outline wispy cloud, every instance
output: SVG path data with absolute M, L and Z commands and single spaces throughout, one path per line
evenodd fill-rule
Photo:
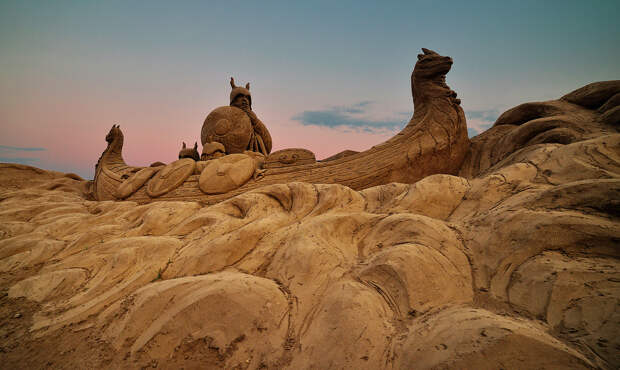
M 374 133 L 387 130 L 396 130 L 402 128 L 406 123 L 409 113 L 399 112 L 390 116 L 385 114 L 378 114 L 373 111 L 373 101 L 363 101 L 347 106 L 334 106 L 322 110 L 304 111 L 294 116 L 292 119 L 298 121 L 304 125 L 312 125 L 333 128 L 338 128 L 342 130 L 360 130 Z
M 472 110 L 464 111 L 467 119 L 468 131 L 469 136 L 472 137 L 477 135 L 485 131 L 492 126 L 500 114 L 500 112 L 496 109 L 490 109 L 486 110 Z
M 343 111 L 347 113 L 356 114 L 363 113 L 367 110 L 365 108 L 371 105 L 373 103 L 370 101 L 364 101 L 357 103 L 347 107 L 348 106 L 339 107 L 335 107 L 332 109 L 336 109 L 340 108 Z
M 500 113 L 497 109 L 489 109 L 487 110 L 469 110 L 465 112 L 467 118 L 476 119 L 487 121 L 491 121 L 494 122 L 498 117 Z
M 23 164 L 32 164 L 39 161 L 41 159 L 34 157 L 24 157 L 24 155 L 30 155 L 26 153 L 29 153 L 45 151 L 45 148 L 35 147 L 18 147 L 14 146 L 0 145 L 0 162 L 16 163 Z
M 47 150 L 45 148 L 35 147 L 17 147 L 4 145 L 0 145 L 0 151 L 24 151 L 28 152 L 39 151 L 43 151 Z
M 29 164 L 39 161 L 39 158 L 16 157 L 15 157 L 0 157 L 0 162 L 10 163 Z

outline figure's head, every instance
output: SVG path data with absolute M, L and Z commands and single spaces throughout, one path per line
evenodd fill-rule
M 414 77 L 431 78 L 438 76 L 445 76 L 450 70 L 453 62 L 451 57 L 446 56 L 442 56 L 435 52 L 426 48 L 422 48 L 423 54 L 418 54 L 418 60 L 414 68 Z
M 179 159 L 188 158 L 195 159 L 193 160 L 198 161 L 200 158 L 197 149 L 197 142 L 195 142 L 195 144 L 193 148 L 187 148 L 185 142 L 182 142 L 182 147 L 178 155 Z
M 251 109 L 251 94 L 249 90 L 251 85 L 248 82 L 245 87 L 236 86 L 233 78 L 231 76 L 230 82 L 232 89 L 230 96 L 230 106 L 234 106 L 240 108 L 241 108 L 245 105 Z
M 218 142 L 211 142 L 203 144 L 203 150 L 201 156 L 201 160 L 206 161 L 204 160 L 215 159 L 221 157 L 225 155 L 225 149 L 224 145 Z

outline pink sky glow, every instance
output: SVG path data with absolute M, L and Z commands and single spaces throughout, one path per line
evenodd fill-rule
M 33 165 L 43 169 L 74 173 L 92 179 L 95 165 L 106 145 L 105 136 L 113 124 L 120 124 L 125 136 L 124 158 L 129 165 L 144 166 L 156 161 L 169 162 L 176 159 L 183 140 L 189 145 L 200 140 L 201 125 L 211 109 L 228 104 L 231 75 L 241 86 L 250 81 L 254 111 L 272 133 L 274 150 L 298 147 L 310 149 L 319 160 L 347 149 L 361 151 L 387 140 L 406 125 L 412 114 L 410 75 L 422 47 L 453 57 L 454 64 L 445 81 L 459 96 L 469 124 L 470 137 L 488 129 L 502 112 L 523 102 L 552 100 L 591 82 L 619 79 L 620 37 L 617 24 L 619 1 L 563 2 L 561 6 L 549 1 L 525 0 L 516 2 L 472 1 L 322 1 L 302 2 L 280 1 L 200 1 L 178 2 L 168 1 L 66 0 L 44 1 L 4 0 L 0 2 L 0 161 Z

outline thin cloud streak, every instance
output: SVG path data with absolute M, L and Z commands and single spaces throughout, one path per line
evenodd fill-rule
M 393 131 L 402 128 L 406 123 L 404 117 L 410 113 L 398 113 L 397 117 L 389 119 L 379 119 L 371 117 L 371 113 L 372 101 L 361 101 L 361 102 L 346 106 L 335 106 L 322 110 L 304 111 L 292 117 L 292 120 L 297 121 L 306 126 L 317 126 L 341 129 L 347 131 L 349 130 L 373 133 L 384 131 Z
M 29 164 L 40 160 L 39 158 L 35 158 L 17 157 L 0 157 L 0 162 L 7 163 L 8 163 Z
M 29 151 L 27 152 L 36 151 L 45 151 L 46 149 L 47 148 L 33 147 L 17 147 L 4 145 L 0 145 L 0 151 Z
M 479 119 L 485 121 L 491 121 L 493 122 L 498 118 L 500 114 L 498 110 L 499 109 L 492 108 L 494 109 L 482 110 L 469 110 L 465 111 L 467 118 L 475 119 Z
M 471 137 L 478 135 L 489 129 L 500 115 L 499 109 L 492 108 L 494 109 L 482 110 L 471 110 L 465 111 L 466 119 L 467 117 L 468 135 Z
M 32 157 L 27 157 L 19 156 L 32 152 L 36 152 L 45 151 L 45 148 L 35 147 L 19 147 L 3 145 L 0 145 L 0 162 L 11 163 L 25 164 L 29 165 L 40 161 L 40 158 Z

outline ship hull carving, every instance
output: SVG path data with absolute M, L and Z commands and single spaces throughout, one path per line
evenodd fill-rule
M 123 199 L 144 203 L 162 200 L 191 200 L 212 204 L 266 185 L 287 183 L 296 181 L 319 184 L 338 183 L 358 190 L 393 182 L 412 183 L 432 174 L 457 174 L 469 147 L 465 115 L 455 94 L 445 83 L 445 76 L 452 66 L 452 59 L 423 48 L 424 54 L 419 55 L 411 77 L 414 113 L 410 121 L 400 132 L 390 139 L 365 151 L 326 161 L 315 161 L 311 152 L 301 148 L 296 155 L 295 149 L 287 149 L 264 156 L 258 153 L 233 154 L 237 156 L 248 156 L 234 161 L 222 161 L 217 170 L 207 161 L 198 161 L 194 167 L 187 163 L 182 170 L 172 171 L 173 164 L 151 170 L 127 165 L 122 157 L 123 135 L 119 126 L 113 126 L 106 138 L 108 145 L 96 167 L 93 191 L 96 200 L 119 200 Z M 228 191 L 215 194 L 211 189 L 217 189 L 218 175 L 229 182 L 220 187 Z M 184 177 L 180 181 L 170 177 L 165 186 L 151 183 L 177 174 Z M 244 167 L 237 170 L 234 165 L 241 162 Z M 248 168 L 253 168 L 253 176 L 247 176 Z M 128 185 L 127 179 L 136 179 Z M 208 175 L 201 172 L 206 170 L 211 171 Z M 188 175 L 190 166 L 194 171 Z M 254 167 L 248 161 L 253 160 Z

